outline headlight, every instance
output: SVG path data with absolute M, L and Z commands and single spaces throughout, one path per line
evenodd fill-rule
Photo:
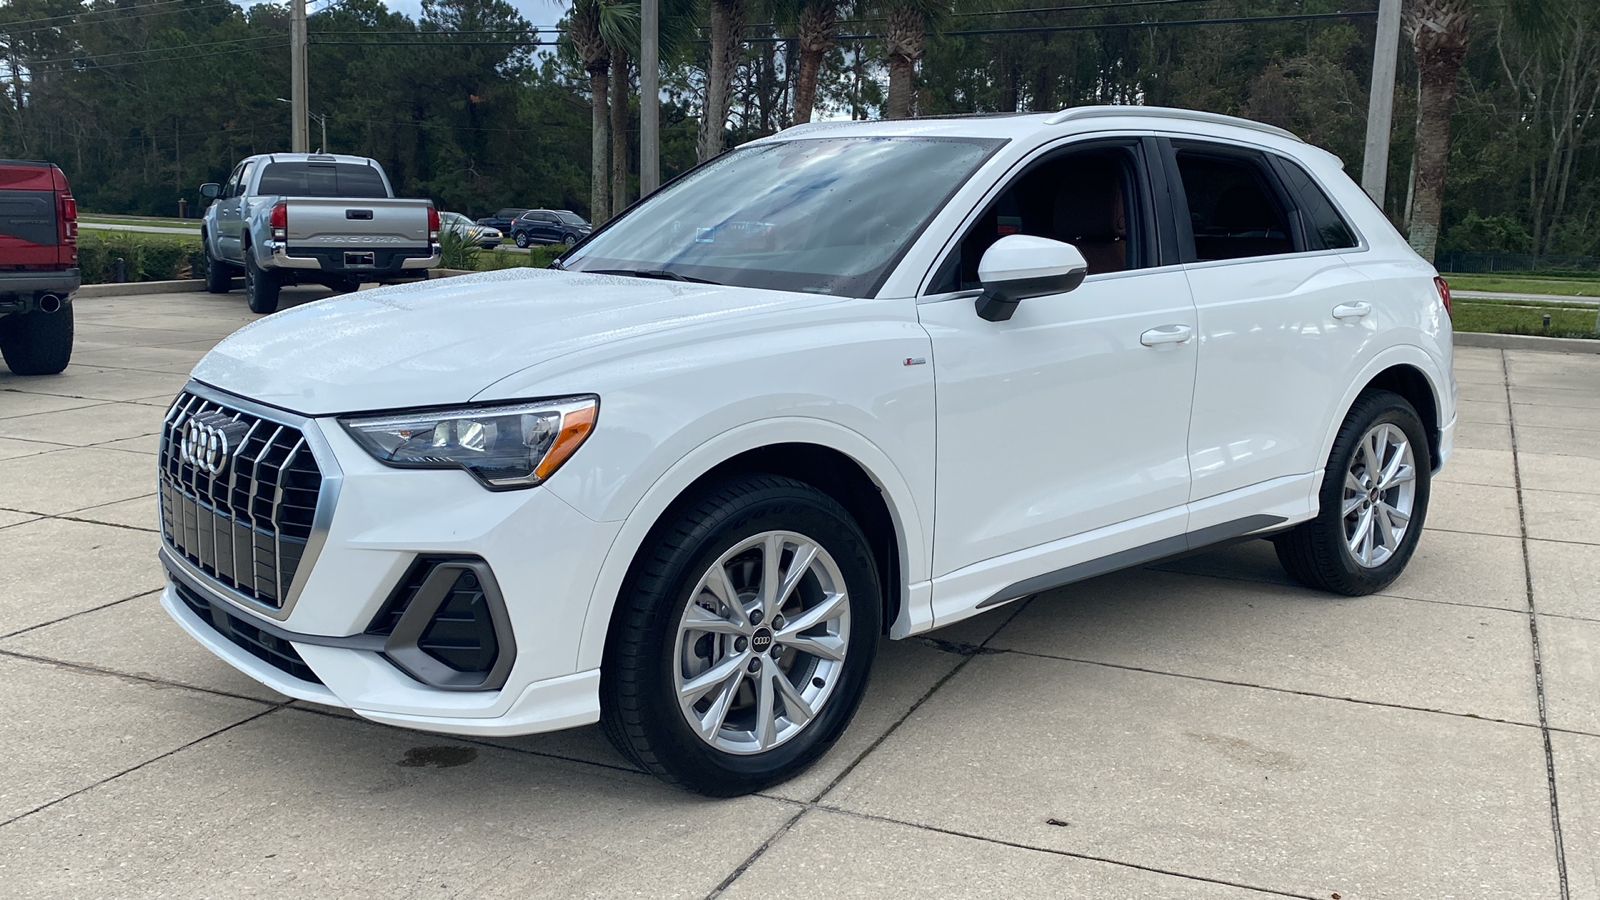
M 340 422 L 353 439 L 377 459 L 390 466 L 439 469 L 462 468 L 472 475 L 485 487 L 494 491 L 528 488 L 546 481 L 582 444 L 593 429 L 598 413 L 599 398 L 591 396 L 503 405 L 471 407 L 369 417 L 341 418 Z

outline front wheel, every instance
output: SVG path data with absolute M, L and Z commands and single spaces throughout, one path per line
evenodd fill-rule
M 712 797 L 745 794 L 795 776 L 827 751 L 845 730 L 864 693 L 880 633 L 881 607 L 877 572 L 861 529 L 834 499 L 806 484 L 783 477 L 755 475 L 724 482 L 656 531 L 621 596 L 602 670 L 602 726 L 621 754 L 666 781 Z
M 262 269 L 258 266 L 250 249 L 246 248 L 244 253 L 246 261 L 245 282 L 247 304 L 251 311 L 261 314 L 269 314 L 276 311 L 279 303 L 281 283 L 279 274 L 275 271 Z
M 1429 499 L 1432 462 L 1424 426 L 1413 406 L 1400 395 L 1387 391 L 1368 391 L 1352 407 L 1334 443 L 1324 475 L 1317 517 L 1273 539 L 1279 559 L 1287 573 L 1308 586 L 1351 596 L 1374 593 L 1389 585 L 1401 574 L 1412 555 L 1422 532 Z
M 577 242 L 577 237 L 571 234 L 563 235 L 562 242 L 565 246 L 574 246 Z

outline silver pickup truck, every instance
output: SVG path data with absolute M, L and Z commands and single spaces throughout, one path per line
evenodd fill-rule
M 234 277 L 242 268 L 249 308 L 259 314 L 276 311 L 281 286 L 312 282 L 348 292 L 367 282 L 387 282 L 426 277 L 426 270 L 440 263 L 439 214 L 428 199 L 396 199 L 385 173 L 375 161 L 361 157 L 320 154 L 265 154 L 246 158 L 235 167 L 226 184 L 202 184 L 201 195 L 212 200 L 203 220 L 202 237 L 207 260 L 207 289 L 215 294 L 231 291 Z

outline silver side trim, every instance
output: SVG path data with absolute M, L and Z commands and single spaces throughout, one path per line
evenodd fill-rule
M 171 549 L 164 537 L 162 542 L 164 555 L 173 559 L 176 566 L 206 587 L 209 593 L 254 616 L 265 616 L 281 621 L 288 618 L 297 602 L 325 544 L 342 485 L 343 473 L 331 448 L 314 419 L 245 399 L 191 379 L 183 390 L 202 398 L 277 424 L 298 429 L 322 473 L 322 482 L 309 536 L 294 578 L 284 597 L 281 607 L 274 608 L 256 601 L 230 589 L 195 569 Z M 168 413 L 169 418 L 177 411 L 175 406 Z

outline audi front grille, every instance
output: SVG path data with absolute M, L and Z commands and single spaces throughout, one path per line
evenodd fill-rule
M 323 477 L 302 432 L 294 426 L 239 410 L 189 392 L 181 393 L 166 417 L 159 448 L 159 491 L 163 537 L 167 545 L 201 572 L 246 598 L 273 609 L 282 607 L 310 538 Z

